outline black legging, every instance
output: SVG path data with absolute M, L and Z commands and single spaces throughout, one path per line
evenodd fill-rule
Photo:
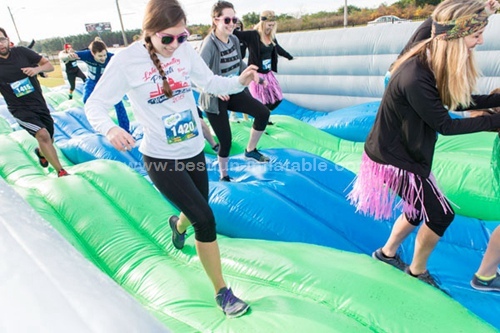
M 455 213 L 449 204 L 448 200 L 444 199 L 450 208 L 450 211 L 445 212 L 439 200 L 436 196 L 437 190 L 433 184 L 427 178 L 422 181 L 417 176 L 415 179 L 417 188 L 423 187 L 422 188 L 423 193 L 419 194 L 424 200 L 423 204 L 427 213 L 429 220 L 425 222 L 430 229 L 435 232 L 438 236 L 442 237 L 447 229 L 454 219 Z M 405 213 L 405 216 L 411 225 L 418 226 L 421 222 L 421 218 L 411 219 Z M 417 200 L 415 207 L 419 216 L 422 209 L 422 205 L 420 200 Z M 403 191 L 401 188 L 397 194 L 405 200 L 406 199 L 403 195 Z M 409 183 L 406 180 L 405 183 Z
M 144 165 L 153 183 L 163 195 L 183 213 L 185 214 L 190 221 L 195 231 L 195 240 L 202 242 L 212 242 L 216 240 L 215 218 L 211 209 L 208 203 L 208 196 L 209 190 L 204 151 L 192 158 L 176 160 L 164 159 L 158 159 L 144 155 Z
M 75 88 L 75 86 L 76 78 L 78 77 L 83 80 L 84 83 L 86 81 L 86 77 L 84 73 L 79 69 L 77 70 L 79 71 L 68 73 L 67 71 L 67 78 L 70 85 L 70 91 L 73 92 Z
M 232 110 L 244 113 L 254 117 L 253 129 L 257 131 L 264 131 L 268 123 L 270 115 L 269 109 L 256 99 L 252 97 L 248 89 L 244 89 L 243 91 L 237 94 L 231 95 L 229 101 L 218 100 L 219 104 L 219 114 L 206 113 L 208 119 L 219 141 L 220 146 L 219 149 L 218 156 L 225 158 L 229 156 L 232 140 L 232 136 L 229 121 L 228 110 Z

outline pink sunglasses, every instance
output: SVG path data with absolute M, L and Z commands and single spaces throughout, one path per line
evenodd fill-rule
M 185 42 L 189 36 L 189 32 L 185 31 L 184 32 L 178 35 L 173 35 L 164 33 L 156 32 L 156 36 L 157 36 L 161 39 L 161 43 L 165 45 L 169 45 L 170 44 L 175 40 L 177 40 L 178 44 L 181 44 Z

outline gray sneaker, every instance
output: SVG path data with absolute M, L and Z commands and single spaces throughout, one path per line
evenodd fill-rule
M 405 272 L 406 273 L 411 276 L 416 278 L 430 285 L 439 289 L 441 289 L 440 288 L 434 277 L 433 278 L 427 269 L 424 273 L 416 275 L 411 272 L 408 265 L 408 267 L 406 267 Z
M 437 278 L 432 276 L 427 269 L 424 273 L 418 275 L 414 275 L 410 270 L 408 265 L 405 270 L 405 273 L 413 277 L 417 278 L 417 279 L 430 285 L 441 291 L 447 295 L 451 297 L 451 294 L 446 290 L 441 287 L 440 288 L 441 283 Z
M 215 298 L 217 304 L 225 314 L 229 318 L 235 318 L 241 316 L 246 313 L 249 308 L 249 305 L 234 295 L 231 289 L 224 287 L 218 292 Z
M 255 149 L 251 151 L 247 151 L 245 148 L 245 152 L 244 154 L 247 159 L 252 159 L 258 162 L 265 163 L 269 162 L 270 161 L 269 157 L 266 156 L 262 154 L 256 149 Z
M 486 291 L 495 291 L 500 292 L 500 276 L 497 272 L 495 279 L 494 277 L 492 280 L 483 280 L 479 278 L 474 274 L 474 275 L 470 283 L 471 287 L 477 290 Z
M 383 254 L 382 249 L 383 248 L 379 248 L 371 254 L 373 258 L 383 262 L 403 271 L 406 269 L 407 265 L 400 257 L 397 253 L 394 257 L 388 257 Z
M 186 232 L 182 233 L 178 233 L 180 232 L 177 230 L 177 221 L 180 219 L 176 216 L 174 215 L 169 218 L 169 224 L 172 230 L 172 242 L 175 248 L 179 249 L 179 250 L 183 248 L 185 243 L 185 238 Z

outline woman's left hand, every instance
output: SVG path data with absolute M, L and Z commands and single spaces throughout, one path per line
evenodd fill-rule
M 259 82 L 259 77 L 257 71 L 258 67 L 255 65 L 250 65 L 240 74 L 239 79 L 240 84 L 247 86 L 253 81 L 257 83 Z

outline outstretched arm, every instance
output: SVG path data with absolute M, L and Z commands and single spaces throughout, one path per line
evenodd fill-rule
M 205 92 L 215 95 L 229 95 L 237 93 L 241 91 L 253 80 L 258 81 L 257 66 L 250 66 L 242 72 L 239 77 L 223 77 L 214 74 L 196 51 L 190 45 L 186 45 L 190 57 L 191 65 L 191 69 L 190 76 L 193 83 Z
M 235 30 L 234 32 L 233 30 L 233 34 L 238 37 L 238 39 L 243 41 L 246 43 L 250 43 L 255 36 L 256 32 L 258 34 L 257 32 L 253 30 L 245 31 L 239 31 Z
M 274 42 L 275 42 L 278 55 L 282 56 L 288 59 L 288 60 L 292 60 L 293 58 L 294 57 L 290 54 L 278 44 L 277 40 L 275 38 Z
M 131 88 L 125 75 L 125 70 L 121 64 L 113 58 L 107 66 L 105 72 L 97 84 L 94 90 L 85 104 L 85 112 L 90 123 L 95 130 L 106 136 L 112 145 L 117 149 L 121 151 L 129 150 L 133 148 L 135 144 L 134 138 L 126 131 L 115 124 L 109 115 L 107 110 L 120 101 L 123 97 Z

